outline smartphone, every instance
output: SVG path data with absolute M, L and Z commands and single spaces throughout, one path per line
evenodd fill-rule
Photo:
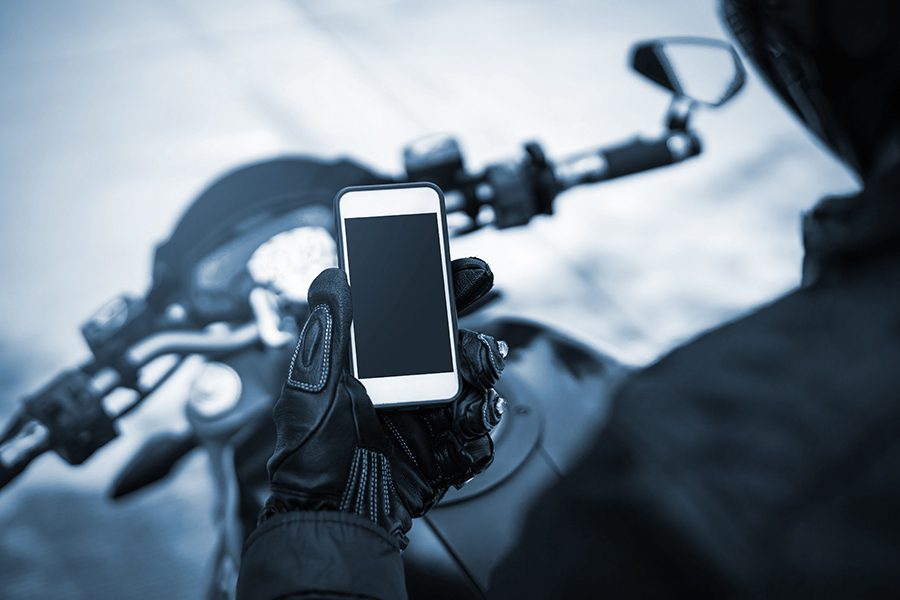
M 460 392 L 460 382 L 457 360 L 457 318 L 452 286 L 445 205 L 442 191 L 430 182 L 345 188 L 335 197 L 335 210 L 340 241 L 339 262 L 349 281 L 353 308 L 350 351 L 352 374 L 365 385 L 372 402 L 378 407 L 394 407 L 429 404 L 450 401 Z

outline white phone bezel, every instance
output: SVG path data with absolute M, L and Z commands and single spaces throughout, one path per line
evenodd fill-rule
M 374 405 L 381 407 L 427 404 L 450 401 L 460 392 L 459 371 L 457 361 L 457 333 L 455 307 L 452 303 L 452 283 L 450 279 L 449 258 L 443 203 L 443 199 L 438 189 L 428 184 L 411 185 L 405 184 L 396 186 L 371 186 L 363 188 L 349 188 L 340 192 L 336 200 L 336 208 L 340 231 L 341 265 L 353 290 L 347 250 L 345 221 L 349 218 L 357 218 L 414 214 L 435 214 L 442 256 L 441 264 L 445 293 L 445 304 L 451 349 L 452 372 L 361 379 Z M 350 357 L 353 376 L 358 377 L 358 368 L 354 324 L 351 323 Z

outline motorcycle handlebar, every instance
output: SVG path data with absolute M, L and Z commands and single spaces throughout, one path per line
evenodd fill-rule
M 147 364 L 152 360 L 165 354 L 183 354 L 200 353 L 209 354 L 230 352 L 252 344 L 260 339 L 260 331 L 256 323 L 251 322 L 233 328 L 223 327 L 213 327 L 206 331 L 183 331 L 161 332 L 148 337 L 134 345 L 125 354 L 125 359 L 131 367 L 137 369 Z
M 477 186 L 487 183 L 491 189 L 474 204 L 493 204 L 496 216 L 495 225 L 499 228 L 523 224 L 536 214 L 551 214 L 553 198 L 561 192 L 579 185 L 601 182 L 677 163 L 701 153 L 700 139 L 689 130 L 669 130 L 657 140 L 637 138 L 619 145 L 593 150 L 555 163 L 547 160 L 537 143 L 526 145 L 527 161 L 516 166 L 506 164 L 488 168 L 483 175 L 455 180 L 449 191 L 470 190 L 473 198 L 478 197 Z M 79 463 L 117 435 L 111 423 L 126 413 L 109 414 L 101 407 L 104 396 L 122 383 L 122 371 L 107 368 L 94 374 L 88 369 L 65 373 L 38 394 L 27 401 L 28 411 L 19 411 L 0 438 L 0 489 L 10 482 L 36 458 L 48 450 L 53 450 L 73 465 Z M 202 332 L 174 331 L 157 333 L 137 342 L 125 351 L 120 365 L 131 375 L 155 358 L 164 354 L 216 353 L 233 351 L 259 341 L 261 334 L 257 323 L 249 323 L 241 326 L 210 328 Z M 450 161 L 450 172 L 459 174 L 462 169 L 461 157 Z
M 462 201 L 453 209 L 465 211 L 474 223 L 467 231 L 472 231 L 482 226 L 477 217 L 482 206 L 490 206 L 494 218 L 491 224 L 499 229 L 524 225 L 533 217 L 542 214 L 552 214 L 554 200 L 560 193 L 581 185 L 597 183 L 678 163 L 699 154 L 702 150 L 700 139 L 692 132 L 685 129 L 670 129 L 657 139 L 636 138 L 618 145 L 591 150 L 559 161 L 550 161 L 539 144 L 535 142 L 526 144 L 524 159 L 490 165 L 479 175 L 472 177 L 458 177 L 450 183 L 450 191 L 462 191 Z

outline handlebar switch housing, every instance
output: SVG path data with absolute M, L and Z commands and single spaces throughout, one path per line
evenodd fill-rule
M 470 185 L 465 169 L 465 165 L 461 146 L 455 137 L 442 134 L 436 134 L 419 139 L 407 145 L 403 152 L 404 164 L 408 181 L 426 181 L 434 183 L 446 192 L 453 191 L 459 192 L 463 199 L 462 210 L 474 221 L 477 217 L 481 204 L 478 200 L 474 186 Z
M 445 135 L 432 135 L 406 145 L 403 152 L 404 164 L 408 178 L 412 181 L 427 181 L 435 183 L 444 190 L 456 188 L 458 179 L 464 172 L 464 164 L 461 148 L 456 138 Z
M 488 167 L 485 172 L 486 183 L 490 186 L 493 198 L 492 205 L 495 216 L 495 226 L 499 229 L 523 225 L 528 223 L 532 216 L 538 213 L 537 202 L 531 183 L 525 172 L 525 165 L 519 162 L 498 164 Z
M 553 215 L 553 203 L 560 190 L 554 171 L 540 143 L 533 141 L 525 144 L 524 149 L 529 160 L 534 186 L 534 192 L 536 196 L 538 214 Z
M 97 450 L 117 436 L 113 420 L 102 408 L 102 398 L 93 392 L 90 384 L 91 378 L 79 369 L 62 373 L 36 394 L 25 399 L 24 404 L 26 413 L 47 427 L 50 445 L 55 452 L 70 464 L 81 464 Z
M 155 327 L 156 315 L 151 312 L 143 299 L 126 295 L 122 295 L 108 302 L 93 314 L 89 320 L 82 325 L 81 332 L 91 351 L 97 359 L 97 364 L 102 365 L 114 362 L 132 344 L 152 332 Z
M 525 156 L 522 161 L 503 163 L 488 167 L 485 172 L 485 181 L 492 190 L 492 206 L 494 210 L 496 227 L 501 229 L 527 224 L 533 216 L 540 214 L 552 214 L 553 201 L 558 193 L 558 186 L 553 170 L 540 145 L 534 141 L 524 146 Z

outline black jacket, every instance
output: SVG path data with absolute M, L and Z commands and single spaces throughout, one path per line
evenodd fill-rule
M 900 591 L 900 172 L 857 197 L 825 199 L 804 220 L 804 286 L 747 316 L 701 336 L 634 376 L 620 391 L 603 435 L 572 472 L 534 505 L 520 543 L 492 579 L 492 596 L 514 598 L 660 596 L 896 596 Z M 263 524 L 247 542 L 239 586 L 241 597 L 404 597 L 401 557 L 381 532 L 349 515 L 281 515 Z

